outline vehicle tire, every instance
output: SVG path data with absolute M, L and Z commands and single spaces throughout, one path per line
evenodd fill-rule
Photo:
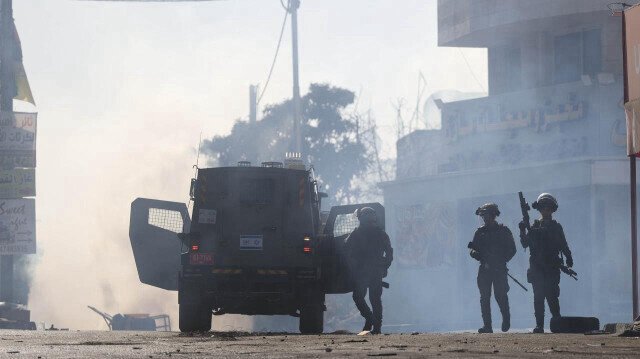
M 313 304 L 308 304 L 302 307 L 300 311 L 299 329 L 302 334 L 323 334 L 324 310 L 324 305 L 315 303 Z
M 187 304 L 179 304 L 179 328 L 181 332 L 205 332 L 210 331 L 212 322 L 212 313 L 210 309 L 201 305 Z

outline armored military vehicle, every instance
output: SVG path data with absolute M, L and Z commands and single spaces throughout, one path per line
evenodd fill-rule
M 343 252 L 344 239 L 358 224 L 354 211 L 363 206 L 373 207 L 384 224 L 384 207 L 376 203 L 332 207 L 328 213 L 321 211 L 321 200 L 327 195 L 320 192 L 313 170 L 296 161 L 268 162 L 259 167 L 243 161 L 236 167 L 205 168 L 197 170 L 197 178 L 192 180 L 190 193 L 193 206 L 190 217 L 187 204 L 138 198 L 131 205 L 130 238 L 140 280 L 144 283 L 168 290 L 178 291 L 179 309 L 179 325 L 181 332 L 211 330 L 212 315 L 234 314 L 257 315 L 289 315 L 299 317 L 299 328 L 302 333 L 322 333 L 326 294 L 346 293 L 352 290 Z

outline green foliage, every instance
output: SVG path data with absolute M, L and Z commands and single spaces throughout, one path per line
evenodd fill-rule
M 352 183 L 356 177 L 363 175 L 370 164 L 370 151 L 360 140 L 357 117 L 345 115 L 345 109 L 354 102 L 355 96 L 352 91 L 326 84 L 312 84 L 308 92 L 302 99 L 302 121 L 301 132 L 303 139 L 303 151 L 305 163 L 313 165 L 326 191 L 332 195 L 333 202 L 342 203 L 351 201 L 358 196 Z M 262 120 L 252 123 L 240 120 L 236 121 L 230 134 L 226 136 L 217 136 L 204 142 L 203 151 L 211 159 L 214 166 L 234 166 L 239 161 L 251 161 L 255 165 L 265 161 L 283 161 L 286 152 L 292 152 L 294 147 L 292 111 L 292 102 L 288 100 L 281 103 L 268 106 L 264 111 Z

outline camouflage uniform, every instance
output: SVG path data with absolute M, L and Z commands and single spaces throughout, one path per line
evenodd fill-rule
M 366 321 L 363 330 L 372 330 L 379 334 L 382 321 L 382 279 L 386 277 L 387 271 L 393 259 L 393 252 L 388 235 L 376 225 L 363 223 L 363 217 L 359 216 L 360 226 L 353 231 L 346 240 L 347 253 L 349 260 L 349 266 L 354 284 L 353 299 L 357 308 Z M 365 299 L 368 290 L 372 309 L 368 306 Z
M 502 330 L 507 331 L 510 326 L 510 312 L 508 294 L 509 289 L 506 264 L 515 256 L 516 248 L 512 233 L 506 226 L 494 222 L 490 225 L 484 225 L 477 230 L 469 247 L 474 249 L 470 253 L 472 257 L 480 262 L 477 278 L 477 283 L 480 293 L 480 305 L 484 326 L 479 332 L 491 332 L 492 322 L 490 301 L 492 288 L 503 318 Z

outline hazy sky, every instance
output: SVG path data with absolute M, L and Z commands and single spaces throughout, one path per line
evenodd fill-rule
M 206 3 L 97 3 L 66 0 L 18 0 L 14 2 L 15 19 L 22 41 L 25 65 L 38 106 L 37 230 L 39 251 L 31 302 L 33 320 L 80 329 L 106 329 L 100 318 L 85 308 L 92 304 L 112 312 L 177 312 L 177 296 L 138 283 L 128 240 L 129 204 L 136 196 L 186 201 L 198 138 L 228 133 L 234 119 L 248 115 L 248 85 L 264 82 L 272 60 L 284 13 L 278 0 L 234 0 Z M 391 102 L 406 97 L 408 105 L 415 106 L 419 71 L 423 71 L 431 91 L 446 89 L 479 92 L 486 88 L 486 52 L 482 50 L 463 50 L 483 86 L 478 85 L 457 49 L 437 48 L 437 12 L 435 0 L 303 0 L 299 15 L 301 88 L 305 92 L 311 82 L 327 82 L 361 92 L 360 109 L 372 109 L 384 134 L 384 157 L 393 156 L 395 112 Z M 286 30 L 279 60 L 263 104 L 278 102 L 291 95 L 290 27 Z M 19 109 L 35 110 L 29 105 Z

